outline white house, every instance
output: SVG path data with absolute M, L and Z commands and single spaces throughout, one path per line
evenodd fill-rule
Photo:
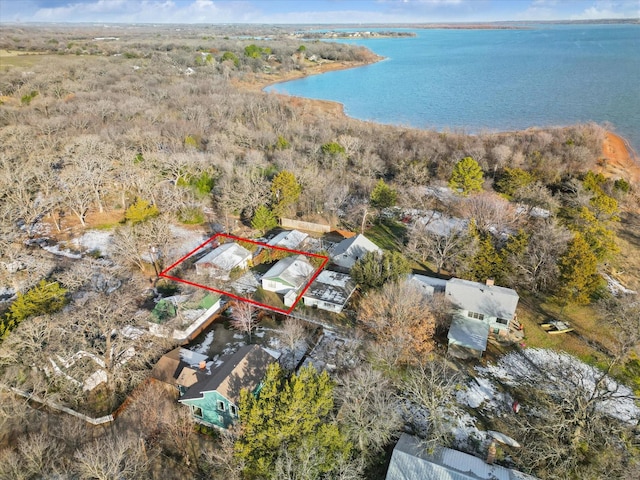
M 359 234 L 355 236 L 344 240 L 335 245 L 330 252 L 331 261 L 340 268 L 346 270 L 350 270 L 356 262 L 369 252 L 381 252 L 381 249 L 363 235 Z
M 455 345 L 476 351 L 481 355 L 486 349 L 487 340 L 490 333 L 505 335 L 509 329 L 510 322 L 514 319 L 519 297 L 515 290 L 494 285 L 490 279 L 485 283 L 475 282 L 453 278 L 446 282 L 445 296 L 455 308 L 454 318 L 448 334 L 450 346 Z
M 278 234 L 267 242 L 269 246 L 275 246 L 290 249 L 294 249 L 299 247 L 307 238 L 308 234 L 301 232 L 297 230 L 292 230 L 290 231 L 283 231 Z
M 305 255 L 293 255 L 280 260 L 265 273 L 262 279 L 262 289 L 278 293 L 285 295 L 292 290 L 297 292 L 308 282 L 315 270 L 315 269 L 309 262 Z
M 197 273 L 202 275 L 207 274 L 211 276 L 228 277 L 229 273 L 235 268 L 243 269 L 247 268 L 252 257 L 251 252 L 234 242 L 230 242 L 221 245 L 210 252 L 195 263 Z
M 323 270 L 305 292 L 302 298 L 305 305 L 337 313 L 341 312 L 355 289 L 355 285 L 350 276 L 346 274 L 332 271 Z

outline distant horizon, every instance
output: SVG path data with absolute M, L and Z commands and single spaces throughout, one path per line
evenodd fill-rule
M 0 0 L 0 24 L 204 24 L 261 25 L 375 25 L 402 24 L 406 25 L 427 24 L 466 24 L 524 22 L 626 21 L 640 19 L 640 2 L 636 0 L 372 0 L 136 0 Z
M 0 25 L 43 25 L 62 26 L 66 25 L 73 26 L 151 26 L 155 25 L 172 26 L 287 26 L 293 27 L 298 26 L 312 27 L 317 26 L 337 26 L 344 28 L 386 27 L 391 28 L 418 28 L 439 25 L 459 25 L 464 26 L 510 24 L 581 24 L 586 25 L 604 22 L 613 24 L 618 23 L 627 24 L 637 22 L 640 26 L 640 17 L 631 17 L 629 18 L 603 18 L 588 20 L 572 20 L 568 19 L 546 20 L 510 20 L 488 21 L 452 21 L 403 23 L 399 22 L 377 23 L 369 22 L 345 23 L 330 22 L 324 23 L 313 22 L 303 23 L 250 23 L 246 22 L 208 23 L 154 22 L 109 22 L 87 21 L 53 21 L 49 22 L 37 21 L 24 22 L 20 21 L 10 21 L 4 22 L 0 20 Z

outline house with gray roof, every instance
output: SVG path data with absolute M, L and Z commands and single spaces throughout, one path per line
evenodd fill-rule
M 279 233 L 274 237 L 267 242 L 268 245 L 290 249 L 295 249 L 300 247 L 305 241 L 309 235 L 305 233 L 301 232 L 297 230 L 293 230 L 289 231 L 283 231 Z
M 301 254 L 287 257 L 279 261 L 266 272 L 262 278 L 262 289 L 274 292 L 284 295 L 291 291 L 297 292 L 304 287 L 314 273 L 315 269 L 310 263 L 306 256 Z
M 492 463 L 488 463 L 479 458 L 460 451 L 447 448 L 438 448 L 434 453 L 428 453 L 417 437 L 403 433 L 394 449 L 385 480 L 420 480 L 424 479 L 437 480 L 536 480 L 536 477 Z
M 445 292 L 447 280 L 439 278 L 416 274 L 408 274 L 406 278 L 409 283 L 413 285 L 425 296 L 432 296 L 436 293 L 441 293 Z
M 368 252 L 381 252 L 380 248 L 362 234 L 359 234 L 353 237 L 344 239 L 333 247 L 330 252 L 330 257 L 333 264 L 343 271 L 350 271 L 354 264 Z
M 200 371 L 196 372 L 198 380 L 177 400 L 181 403 L 189 406 L 194 419 L 198 422 L 206 425 L 227 428 L 233 424 L 238 418 L 238 405 L 240 398 L 240 390 L 246 389 L 254 393 L 258 393 L 269 365 L 278 359 L 258 345 L 248 345 L 240 348 L 235 354 L 224 360 L 223 364 L 212 372 Z
M 305 305 L 337 313 L 341 313 L 348 300 L 355 290 L 356 286 L 348 274 L 327 270 L 323 270 L 316 278 L 305 292 L 302 298 Z
M 234 242 L 229 242 L 221 245 L 210 252 L 199 260 L 195 262 L 196 273 L 202 275 L 208 274 L 208 275 L 221 278 L 228 278 L 231 271 L 236 268 L 241 269 L 246 269 L 249 265 L 252 255 L 247 249 Z
M 445 297 L 454 307 L 454 317 L 448 334 L 449 346 L 455 346 L 472 350 L 478 357 L 486 350 L 487 340 L 490 334 L 504 335 L 508 333 L 511 321 L 515 318 L 519 297 L 516 291 L 512 289 L 494 285 L 490 279 L 485 283 L 474 282 L 455 278 L 447 281 L 445 288 Z

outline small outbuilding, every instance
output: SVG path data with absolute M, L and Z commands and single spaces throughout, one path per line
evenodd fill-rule
M 199 260 L 195 262 L 196 274 L 203 275 L 207 274 L 216 277 L 228 277 L 230 272 L 235 268 L 242 269 L 246 269 L 249 265 L 252 255 L 247 249 L 234 242 L 230 242 L 221 245 L 210 252 Z
M 303 301 L 306 306 L 315 307 L 336 313 L 341 313 L 344 307 L 355 290 L 356 286 L 348 274 L 333 271 L 323 270 L 316 278 L 303 295 Z
M 301 232 L 297 230 L 292 230 L 290 231 L 283 231 L 279 233 L 274 237 L 267 242 L 268 245 L 273 246 L 289 249 L 294 249 L 298 248 L 305 242 L 309 235 L 305 233 Z

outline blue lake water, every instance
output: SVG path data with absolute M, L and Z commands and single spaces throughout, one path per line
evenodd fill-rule
M 364 46 L 387 59 L 364 67 L 327 73 L 271 86 L 265 90 L 312 98 L 343 102 L 346 114 L 359 119 L 431 129 L 463 129 L 468 132 L 517 130 L 529 127 L 563 125 L 592 121 L 606 125 L 629 140 L 636 152 L 640 153 L 640 25 L 542 25 L 520 30 L 414 30 L 416 37 L 340 41 Z

